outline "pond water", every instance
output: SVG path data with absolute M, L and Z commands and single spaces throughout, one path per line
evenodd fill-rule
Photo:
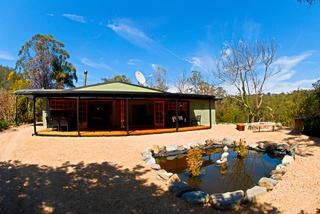
M 229 149 L 228 163 L 227 166 L 220 166 L 215 163 L 220 158 L 223 151 L 221 148 L 211 150 L 207 151 L 203 157 L 202 172 L 200 176 L 194 177 L 189 175 L 187 168 L 186 155 L 180 155 L 175 157 L 163 158 L 158 158 L 157 163 L 164 169 L 169 172 L 177 173 L 182 181 L 186 182 L 191 186 L 202 190 L 210 194 L 215 193 L 220 193 L 238 190 L 246 190 L 258 184 L 259 179 L 262 177 L 269 177 L 271 172 L 277 165 L 281 163 L 281 158 L 277 157 L 272 157 L 268 154 L 249 150 L 245 158 L 238 158 L 237 153 L 233 150 Z

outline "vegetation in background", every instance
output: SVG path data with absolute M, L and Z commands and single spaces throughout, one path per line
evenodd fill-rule
M 8 128 L 8 124 L 5 120 L 1 119 L 0 120 L 0 130 Z
M 195 71 L 192 71 L 190 76 L 188 77 L 185 72 L 182 72 L 179 77 L 175 83 L 175 87 L 177 88 L 179 93 L 189 93 L 205 95 L 213 95 L 217 97 L 224 97 L 226 92 L 225 91 L 222 87 L 218 87 L 204 80 L 203 75 L 202 77 L 201 72 L 197 71 L 193 70 Z
M 154 88 L 162 91 L 166 91 L 170 88 L 169 87 L 167 83 L 167 70 L 164 68 L 158 65 L 153 65 L 154 70 L 150 78 L 147 79 L 148 85 L 152 88 Z
M 131 83 L 131 79 L 125 75 L 117 75 L 111 78 L 102 78 L 102 81 L 107 83 L 112 82 L 118 82 Z
M 316 90 L 297 90 L 290 93 L 272 94 L 264 94 L 264 102 L 261 107 L 260 114 L 261 121 L 268 121 L 279 122 L 286 126 L 293 127 L 294 123 L 294 119 L 300 117 L 313 117 L 319 114 L 320 110 L 319 97 L 318 98 Z M 248 115 L 245 108 L 238 103 L 232 96 L 227 96 L 221 101 L 217 101 L 217 111 L 216 115 L 218 123 L 242 123 L 249 122 Z
M 39 89 L 43 88 L 46 89 L 70 87 L 74 87 L 74 81 L 77 81 L 76 70 L 72 64 L 67 61 L 70 57 L 68 53 L 64 48 L 64 44 L 54 39 L 52 35 L 45 35 L 37 34 L 24 44 L 19 52 L 19 58 L 16 64 L 18 70 L 22 72 L 26 79 L 30 80 L 30 87 L 34 89 Z
M 76 70 L 72 64 L 68 62 L 69 56 L 68 52 L 64 48 L 64 44 L 56 40 L 50 35 L 43 35 L 37 34 L 24 44 L 19 52 L 19 58 L 16 64 L 18 70 L 0 65 L 0 128 L 3 129 L 16 123 L 32 122 L 33 118 L 33 104 L 26 96 L 20 96 L 17 100 L 13 92 L 20 89 L 34 88 L 32 89 L 49 88 L 55 88 L 74 87 L 74 81 L 77 81 Z M 41 120 L 43 101 L 42 99 L 38 99 L 36 103 L 36 113 L 37 121 Z
M 187 163 L 187 169 L 189 173 L 193 176 L 198 176 L 201 174 L 202 158 L 202 153 L 199 147 L 196 147 L 189 149 L 187 153 L 187 159 L 186 157 Z

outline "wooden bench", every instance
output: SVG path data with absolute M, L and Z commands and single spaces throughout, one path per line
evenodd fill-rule
M 274 132 L 276 127 L 276 124 L 274 123 L 257 123 L 259 124 L 255 124 L 251 125 L 254 131 L 262 132 L 260 131 L 265 130 L 267 129 L 268 131 L 271 130 Z

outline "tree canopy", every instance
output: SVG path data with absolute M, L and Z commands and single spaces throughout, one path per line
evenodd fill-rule
M 102 78 L 102 81 L 105 82 L 118 82 L 131 83 L 131 79 L 125 75 L 116 75 L 116 76 L 109 78 Z
M 69 57 L 69 53 L 64 49 L 64 44 L 54 39 L 52 35 L 44 35 L 38 34 L 34 36 L 28 41 L 23 45 L 18 54 L 20 58 L 18 60 L 16 64 L 17 69 L 25 74 L 25 78 L 30 80 L 30 88 L 43 88 L 48 89 L 53 88 L 74 87 L 74 81 L 77 81 L 76 70 L 74 66 L 68 61 Z

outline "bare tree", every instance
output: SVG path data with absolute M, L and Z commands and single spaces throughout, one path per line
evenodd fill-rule
M 259 115 L 261 106 L 263 102 L 264 88 L 266 81 L 272 76 L 281 71 L 272 66 L 276 57 L 276 45 L 273 40 L 270 42 L 257 41 L 253 43 L 241 41 L 234 43 L 226 43 L 222 49 L 217 71 L 218 77 L 222 80 L 236 87 L 240 97 L 235 97 L 245 108 L 248 112 L 249 116 L 249 122 L 260 120 Z
M 167 70 L 164 68 L 158 65 L 153 65 L 154 71 L 152 74 L 152 79 L 149 81 L 149 85 L 154 88 L 164 91 L 167 91 L 169 88 L 167 84 L 167 77 L 166 79 Z
M 179 93 L 187 93 L 188 91 L 188 79 L 185 71 L 183 71 L 179 76 L 176 82 L 175 83 L 175 87 L 178 89 Z

